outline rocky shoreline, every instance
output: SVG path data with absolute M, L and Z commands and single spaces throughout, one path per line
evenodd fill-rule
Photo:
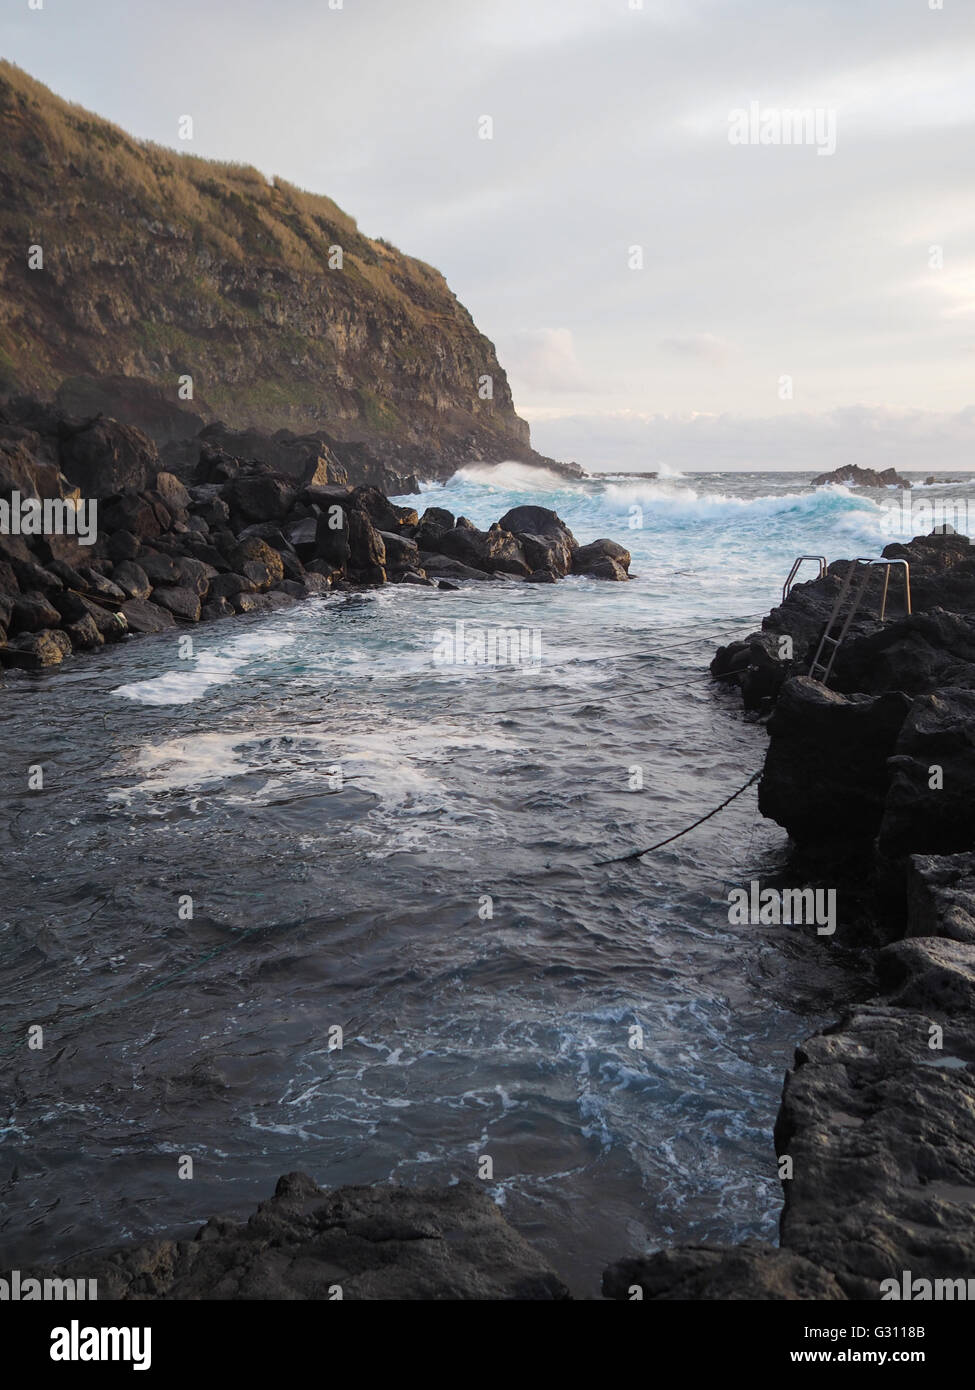
M 164 468 L 154 442 L 134 427 L 104 417 L 76 420 L 34 400 L 21 400 L 0 408 L 0 496 L 11 510 L 11 522 L 0 536 L 0 665 L 34 671 L 56 665 L 75 650 L 90 650 L 137 634 L 159 633 L 239 614 L 272 612 L 296 601 L 344 589 L 395 583 L 451 589 L 466 581 L 553 582 L 570 574 L 615 581 L 628 580 L 629 551 L 605 538 L 582 547 L 555 513 L 540 507 L 516 507 L 485 531 L 441 508 L 416 509 L 394 505 L 373 482 L 350 482 L 348 468 L 321 439 L 289 440 L 215 430 L 203 432 L 182 478 Z M 76 534 L 36 534 L 28 519 L 49 502 L 71 510 L 82 498 L 98 519 L 90 544 Z M 416 478 L 401 479 L 373 466 L 363 446 L 346 456 L 358 477 L 378 476 L 405 491 L 416 490 Z M 265 451 L 278 463 L 228 452 L 216 439 Z
M 830 690 L 805 675 L 849 561 L 830 564 L 826 578 L 796 586 L 755 635 L 718 650 L 711 668 L 716 680 L 739 687 L 745 709 L 768 719 L 769 747 L 759 788 L 759 809 L 790 832 L 794 882 L 833 886 L 856 907 L 842 916 L 839 937 L 862 950 L 863 975 L 878 991 L 801 1045 L 786 1079 L 774 1136 L 784 1198 L 779 1248 L 756 1242 L 737 1247 L 683 1247 L 616 1264 L 604 1276 L 605 1296 L 623 1299 L 639 1284 L 646 1299 L 953 1299 L 975 1269 L 975 827 L 975 558 L 965 537 L 941 533 L 886 547 L 884 557 L 910 562 L 915 612 L 884 624 L 861 613 L 838 654 Z
M 570 1292 L 526 1241 L 506 1221 L 486 1191 L 466 1181 L 449 1187 L 408 1188 L 386 1185 L 321 1190 L 307 1174 L 292 1173 L 279 1178 L 274 1194 L 243 1223 L 211 1218 L 191 1240 L 161 1240 L 73 1260 L 53 1270 L 34 1270 L 21 1278 L 96 1280 L 98 1300 L 525 1300 L 569 1300 Z

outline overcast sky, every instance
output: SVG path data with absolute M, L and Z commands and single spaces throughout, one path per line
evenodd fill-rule
M 834 0 L 583 0 L 342 0 L 181 0 L 42 0 L 0 1 L 0 51 L 51 87 L 142 136 L 212 157 L 240 160 L 334 198 L 366 231 L 436 265 L 497 348 L 538 449 L 594 467 L 833 467 L 842 462 L 954 469 L 975 462 L 975 0 Z M 814 144 L 732 144 L 730 114 L 755 103 L 771 140 L 779 110 L 819 112 Z M 192 147 L 176 138 L 183 114 L 195 117 Z M 493 119 L 493 139 L 479 139 L 481 117 Z M 632 269 L 632 247 L 642 247 L 643 269 Z

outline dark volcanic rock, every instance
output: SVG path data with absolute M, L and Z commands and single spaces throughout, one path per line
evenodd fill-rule
M 533 571 L 516 536 L 498 526 L 486 531 L 480 531 L 471 526 L 463 526 L 458 523 L 454 530 L 443 533 L 438 542 L 438 552 L 455 559 L 472 569 L 488 573 L 503 573 L 526 577 Z
M 83 496 L 102 498 L 127 490 L 138 491 L 146 487 L 159 471 L 160 460 L 155 443 L 138 428 L 102 416 L 92 420 L 74 423 L 65 419 L 60 428 L 60 466 L 63 473 L 80 488 Z
M 97 1278 L 100 1299 L 164 1299 L 329 1300 L 338 1288 L 345 1300 L 565 1300 L 569 1292 L 547 1265 L 506 1222 L 488 1194 L 468 1183 L 438 1189 L 414 1189 L 386 1186 L 322 1190 L 305 1174 L 295 1173 L 279 1179 L 274 1197 L 261 1204 L 245 1224 L 213 1219 L 190 1241 L 164 1241 L 84 1259 L 86 1278 Z
M 61 622 L 61 614 L 47 599 L 43 594 L 35 592 L 22 595 L 15 600 L 10 622 L 10 630 L 14 633 L 30 632 L 59 627 Z
M 100 510 L 100 525 L 108 532 L 124 531 L 141 543 L 161 535 L 163 530 L 158 514 L 150 502 L 139 496 L 131 495 L 117 498 L 105 504 Z
M 26 633 L 13 639 L 4 647 L 0 647 L 0 661 L 5 665 L 30 670 L 36 670 L 59 664 L 71 651 L 71 641 L 65 632 L 58 630 L 46 630 L 38 632 Z
M 910 853 L 953 853 L 975 848 L 975 690 L 946 688 L 916 699 L 898 736 L 890 764 L 890 780 L 879 840 L 881 851 L 890 858 Z
M 381 531 L 379 533 L 384 545 L 386 563 L 388 570 L 393 571 L 408 569 L 415 570 L 421 568 L 419 549 L 415 542 L 402 535 Z
M 801 1300 L 840 1301 L 847 1297 L 831 1273 L 792 1252 L 752 1241 L 735 1247 L 685 1246 L 660 1251 L 648 1257 L 625 1259 L 610 1267 L 603 1275 L 603 1295 L 615 1300 L 633 1300 L 635 1288 L 642 1291 L 642 1299 L 660 1301 L 759 1300 L 768 1301 Z
M 907 489 L 911 488 L 911 483 L 899 476 L 893 468 L 879 471 L 854 465 L 848 465 L 826 473 L 821 474 L 812 480 L 811 486 L 820 486 L 828 484 L 840 484 L 847 486 L 873 487 L 877 488 L 896 487 Z
M 481 570 L 475 569 L 447 556 L 420 552 L 420 565 L 428 575 L 443 579 L 490 581 L 493 576 Z
M 91 650 L 104 644 L 105 639 L 91 615 L 87 614 L 63 628 L 71 642 L 73 648 L 79 650 Z
M 975 854 L 935 855 L 912 855 L 907 884 L 907 937 L 930 937 L 943 936 L 975 946 Z
M 888 623 L 874 631 L 844 642 L 837 655 L 831 684 L 840 690 L 876 693 L 900 689 L 910 694 L 923 694 L 944 685 L 964 685 L 975 688 L 975 616 L 961 615 L 937 608 Z
M 129 628 L 136 633 L 145 634 L 162 632 L 174 626 L 175 621 L 171 613 L 153 602 L 141 599 L 131 599 L 122 605 L 121 612 L 125 615 Z
M 631 559 L 630 553 L 623 547 L 608 539 L 600 539 L 584 547 L 580 547 L 574 551 L 572 558 L 572 573 L 594 578 L 617 581 L 624 581 L 629 578 L 628 570 Z
M 201 607 L 200 596 L 195 590 L 180 586 L 155 588 L 151 600 L 158 606 L 170 612 L 176 617 L 189 622 L 199 622 Z
M 124 560 L 117 563 L 113 569 L 113 580 L 128 598 L 148 599 L 151 591 L 152 584 L 144 569 L 133 561 Z
M 880 978 L 888 992 L 892 1003 L 904 1008 L 928 1010 L 941 1021 L 945 1015 L 962 1015 L 951 1032 L 957 1036 L 967 1033 L 968 1043 L 975 1043 L 970 1027 L 975 1020 L 975 948 L 970 944 L 943 937 L 930 938 L 912 938 L 890 944 L 880 952 L 878 964 Z
M 354 509 L 347 512 L 348 530 L 348 567 L 349 577 L 354 583 L 369 584 L 384 584 L 386 580 L 386 551 L 381 535 L 364 512 Z
M 257 592 L 258 586 L 250 578 L 234 573 L 228 573 L 219 575 L 211 581 L 209 592 L 209 600 L 231 599 L 238 594 L 247 592 L 252 593 Z
M 231 515 L 237 514 L 246 522 L 263 522 L 284 518 L 295 499 L 295 488 L 284 480 L 270 475 L 257 476 L 238 478 L 226 486 L 223 495 L 231 510 Z
M 916 1278 L 969 1278 L 975 1265 L 975 1225 L 970 1214 L 975 1195 L 975 1148 L 971 1141 L 975 1094 L 975 1052 L 970 1014 L 947 1019 L 939 1011 L 950 1001 L 942 980 L 923 992 L 925 1013 L 888 1005 L 862 1006 L 840 1024 L 808 1040 L 797 1051 L 795 1069 L 788 1075 L 775 1133 L 777 1154 L 792 1157 L 795 1176 L 784 1183 L 785 1207 L 781 1224 L 782 1245 L 832 1272 L 849 1298 L 877 1299 L 880 1281 L 910 1271 Z M 945 1025 L 944 1050 L 932 1049 L 932 1022 Z M 913 943 L 914 947 L 944 949 L 954 943 Z
M 759 789 L 759 810 L 782 825 L 797 842 L 821 843 L 873 838 L 880 825 L 887 789 L 887 762 L 911 705 L 908 697 L 895 693 L 877 697 L 841 695 L 804 676 L 785 683 L 768 726 L 770 741 Z

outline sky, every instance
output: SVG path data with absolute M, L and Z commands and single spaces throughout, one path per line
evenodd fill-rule
M 537 450 L 593 468 L 831 468 L 853 462 L 876 467 L 956 469 L 975 466 L 975 0 L 540 0 L 84 0 L 0 0 L 0 53 L 60 93 L 143 137 L 214 158 L 239 160 L 336 200 L 367 232 L 437 266 L 497 349 Z M 193 116 L 193 144 L 178 140 L 179 120 Z

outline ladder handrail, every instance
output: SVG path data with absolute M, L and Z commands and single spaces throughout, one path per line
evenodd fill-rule
M 890 569 L 892 565 L 902 566 L 904 571 L 906 616 L 912 616 L 912 602 L 910 584 L 910 566 L 908 561 L 902 558 L 896 559 L 881 558 L 867 562 L 873 565 L 885 565 L 884 583 L 879 617 L 881 622 L 885 621 L 886 605 L 890 574 Z
M 826 575 L 827 569 L 827 564 L 825 556 L 817 555 L 801 555 L 795 560 L 783 587 L 782 594 L 782 602 L 786 600 L 796 576 L 803 562 L 810 560 L 818 562 L 819 566 L 819 579 L 823 579 Z

